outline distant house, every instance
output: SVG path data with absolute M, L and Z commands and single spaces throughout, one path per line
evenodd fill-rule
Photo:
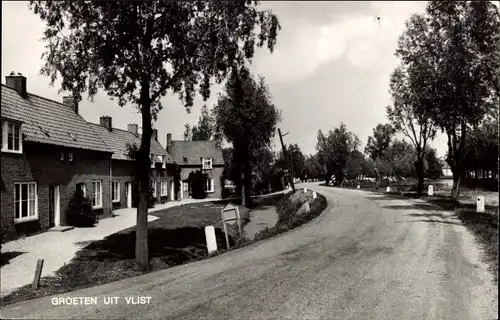
M 93 129 L 78 113 L 78 104 L 70 97 L 63 97 L 63 103 L 47 99 L 27 92 L 27 80 L 23 75 L 11 73 L 6 79 L 6 85 L 1 85 L 1 127 L 2 133 L 1 156 L 1 224 L 6 233 L 2 241 L 13 239 L 66 224 L 65 213 L 69 202 L 77 188 L 82 188 L 91 199 L 94 208 L 99 215 L 107 215 L 111 213 L 109 175 L 109 161 L 112 151 L 96 133 Z
M 207 196 L 212 198 L 217 197 L 221 197 L 221 178 L 224 167 L 224 160 L 221 148 L 216 145 L 215 141 L 187 141 L 181 140 L 171 141 L 171 134 L 167 134 L 167 151 L 173 158 L 180 169 L 180 178 L 181 182 L 180 195 L 181 199 L 191 196 L 190 190 L 191 190 L 188 179 L 190 173 L 199 170 L 208 175 L 206 186 Z
M 139 147 L 141 143 L 141 136 L 138 132 L 138 124 L 129 124 L 127 130 L 123 130 L 112 127 L 112 118 L 108 116 L 102 116 L 100 119 L 100 124 L 89 123 L 94 130 L 109 147 L 113 152 L 111 159 L 110 174 L 112 178 L 111 191 L 113 209 L 126 208 L 131 208 L 133 205 L 133 189 L 132 184 L 134 176 L 134 163 L 129 157 L 127 146 L 132 145 Z M 174 162 L 165 149 L 158 141 L 157 134 L 157 130 L 153 130 L 153 135 L 151 139 L 150 156 L 152 160 L 151 169 L 151 182 L 153 185 L 153 192 L 155 199 L 155 203 L 163 203 L 167 201 L 175 200 L 174 193 L 174 184 L 175 166 Z

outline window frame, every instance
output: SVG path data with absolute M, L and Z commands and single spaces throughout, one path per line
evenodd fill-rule
M 153 197 L 156 198 L 158 197 L 157 192 L 157 179 L 153 179 L 152 181 L 153 185 Z
M 152 154 L 151 152 L 150 156 L 151 168 L 155 168 L 156 161 L 155 154 Z
M 14 182 L 14 191 L 13 195 L 14 199 L 14 224 L 21 223 L 31 221 L 38 220 L 38 204 L 37 181 L 29 181 L 27 182 Z M 22 200 L 23 202 L 22 196 L 23 192 L 22 191 L 22 185 L 27 185 L 27 197 L 25 201 L 27 201 L 27 208 L 28 212 L 26 217 L 22 217 Z M 21 194 L 19 200 L 20 201 L 16 201 L 16 197 L 17 185 L 19 185 L 19 191 Z M 34 192 L 34 199 L 30 199 L 30 186 L 33 186 Z M 19 218 L 16 217 L 16 208 L 17 204 L 19 207 Z M 33 207 L 30 206 L 31 201 L 35 201 L 32 205 Z M 30 215 L 32 209 L 35 213 Z
M 93 209 L 101 209 L 103 206 L 103 200 L 102 196 L 103 192 L 102 185 L 102 180 L 93 180 L 92 183 L 93 190 L 92 191 L 92 205 Z M 96 197 L 96 184 L 99 184 L 99 194 L 98 192 L 100 202 L 98 203 L 97 204 Z M 94 204 L 95 201 L 95 206 Z
M 211 170 L 213 167 L 213 163 L 212 158 L 202 158 L 202 169 L 205 170 Z M 209 162 L 209 165 L 206 165 L 207 162 Z
M 161 179 L 160 182 L 160 196 L 168 196 L 168 180 L 166 179 Z
M 2 119 L 1 122 L 2 139 L 1 148 L 1 152 L 21 154 L 23 153 L 22 128 L 22 124 L 17 122 Z M 12 139 L 13 137 L 12 145 L 13 149 L 9 149 L 8 145 L 9 137 L 9 130 L 11 125 L 13 126 Z M 15 150 L 15 139 L 16 141 L 15 130 L 18 127 L 18 138 L 17 136 L 19 150 Z
M 73 153 L 72 151 L 68 151 L 68 160 L 69 162 L 73 162 Z
M 112 180 L 112 202 L 115 203 L 119 203 L 120 201 L 120 183 L 118 180 L 114 180 L 113 182 Z M 116 199 L 115 197 L 115 193 L 116 191 Z M 115 191 L 115 187 L 115 186 L 117 187 Z

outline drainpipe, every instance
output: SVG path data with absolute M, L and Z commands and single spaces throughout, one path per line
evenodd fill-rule
M 112 182 L 112 159 L 110 156 L 109 163 L 109 189 L 110 191 L 109 196 L 110 204 L 111 216 L 114 217 L 113 207 L 112 196 L 113 189 Z

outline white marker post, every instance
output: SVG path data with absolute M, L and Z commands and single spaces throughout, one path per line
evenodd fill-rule
M 357 185 L 357 189 L 360 189 L 360 185 Z
M 434 186 L 430 185 L 428 187 L 428 196 L 433 196 L 433 187 Z
M 391 190 L 390 186 L 388 186 L 387 185 L 386 190 L 387 193 L 391 192 Z
M 313 191 L 312 196 L 313 194 L 313 199 L 316 199 L 317 195 L 316 192 Z
M 307 191 L 307 188 L 304 188 L 304 193 L 307 193 L 308 189 Z
M 229 204 L 227 206 L 222 209 L 222 216 L 223 224 L 225 235 L 226 240 L 227 248 L 230 249 L 228 233 L 227 232 L 227 228 L 226 224 L 233 225 L 237 222 L 240 236 L 240 240 L 243 241 L 243 238 L 241 224 L 240 219 L 239 208 L 236 206 Z
M 479 196 L 477 197 L 476 206 L 476 212 L 480 213 L 484 213 L 485 211 L 485 203 L 484 196 Z
M 205 227 L 205 231 L 207 246 L 208 254 L 212 254 L 212 253 L 217 251 L 217 245 L 215 233 L 215 230 L 213 226 L 207 226 Z

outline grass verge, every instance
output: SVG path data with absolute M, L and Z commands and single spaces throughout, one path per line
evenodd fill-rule
M 277 224 L 271 228 L 267 228 L 256 234 L 252 242 L 254 242 L 270 238 L 287 231 L 295 228 L 305 223 L 310 221 L 321 214 L 327 207 L 328 203 L 325 197 L 318 193 L 316 199 L 312 199 L 312 192 L 304 193 L 301 189 L 299 191 L 282 200 L 277 206 L 278 220 Z M 310 209 L 307 213 L 302 207 L 308 201 Z
M 40 287 L 34 291 L 29 284 L 20 288 L 6 296 L 0 298 L 0 306 L 27 300 L 66 292 L 107 283 L 203 259 L 209 257 L 206 248 L 204 227 L 208 225 L 214 225 L 216 233 L 217 247 L 222 249 L 210 256 L 218 255 L 227 252 L 224 234 L 222 230 L 221 209 L 229 203 L 238 204 L 238 200 L 224 200 L 220 201 L 197 203 L 179 206 L 151 213 L 159 218 L 149 223 L 149 239 L 150 269 L 146 271 L 139 270 L 134 263 L 135 239 L 135 227 L 126 229 L 107 237 L 102 240 L 89 243 L 80 243 L 83 247 L 70 262 L 56 271 L 54 276 L 43 277 L 40 281 Z M 254 204 L 255 208 L 270 205 L 280 206 L 290 196 L 286 194 L 277 194 L 256 199 Z M 244 238 L 243 243 L 239 240 L 237 226 L 229 227 L 228 231 L 231 249 L 242 247 L 254 242 Z M 240 213 L 243 225 L 249 222 L 249 209 L 240 206 Z

